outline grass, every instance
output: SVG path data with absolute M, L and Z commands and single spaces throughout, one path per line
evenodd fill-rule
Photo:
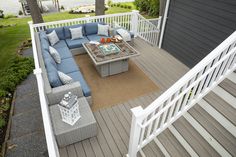
M 17 49 L 22 42 L 23 41 L 30 37 L 29 28 L 27 22 L 31 20 L 30 16 L 26 18 L 11 18 L 0 20 L 0 25 L 3 25 L 16 24 L 16 26 L 8 27 L 4 28 L 0 28 L 0 38 L 1 36 L 0 45 L 0 70 L 1 70 L 8 67 L 8 63 L 16 54 Z M 42 15 L 45 22 L 52 21 L 53 21 L 76 18 L 84 17 L 86 15 L 84 14 L 70 14 L 67 12 L 63 12 L 59 13 L 54 13 Z M 118 13 L 129 12 L 133 9 L 128 9 L 116 7 L 112 7 L 106 11 L 106 14 L 111 14 Z M 89 15 L 94 16 L 94 13 Z

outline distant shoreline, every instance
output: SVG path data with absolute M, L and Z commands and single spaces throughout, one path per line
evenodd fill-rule
M 21 5 L 22 4 L 17 1 L 19 0 L 0 0 L 0 10 L 3 10 L 5 15 L 6 14 L 18 15 L 19 10 L 22 10 Z M 65 6 L 63 7 L 67 10 L 71 8 L 83 5 L 88 5 L 95 4 L 95 0 L 59 0 L 60 6 Z M 50 8 L 54 6 L 53 5 L 52 0 L 48 0 L 50 1 L 43 1 L 43 5 L 45 5 Z M 69 3 L 67 2 L 70 1 Z

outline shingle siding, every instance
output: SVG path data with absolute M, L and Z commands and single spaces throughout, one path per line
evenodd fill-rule
M 162 48 L 166 50 L 171 54 L 187 65 L 187 66 L 192 67 L 195 65 L 225 39 L 232 33 L 236 30 L 236 0 L 171 0 L 170 5 L 166 27 L 163 42 Z

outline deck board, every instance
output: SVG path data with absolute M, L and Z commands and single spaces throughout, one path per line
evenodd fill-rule
M 103 157 L 104 156 L 102 152 L 101 148 L 98 142 L 96 137 L 93 137 L 89 139 L 90 141 L 90 143 L 96 156 L 97 157 Z
M 169 87 L 190 69 L 172 56 L 163 50 L 151 46 L 141 39 L 137 38 L 135 41 L 133 47 L 140 51 L 141 55 L 132 59 L 139 68 L 159 87 L 159 91 L 142 96 L 126 102 L 121 103 L 109 108 L 99 110 L 93 113 L 98 123 L 98 135 L 93 138 L 67 146 L 67 150 L 64 148 L 60 148 L 60 153 L 61 157 L 69 157 L 69 155 L 74 155 L 74 153 L 78 153 L 78 157 L 92 157 L 94 156 L 99 157 L 103 156 L 108 157 L 122 157 L 127 153 L 128 149 L 129 135 L 132 116 L 130 109 L 140 105 L 144 108 L 147 106 Z M 150 144 L 143 148 L 143 150 L 147 156 L 153 157 L 160 156 L 164 156 L 160 150 L 153 141 Z
M 78 143 L 74 144 L 76 151 L 79 155 L 81 157 L 86 157 L 86 155 L 83 148 L 82 143 L 81 141 L 80 143 Z
M 89 156 L 90 157 L 96 157 L 95 153 L 94 152 L 90 143 L 89 139 L 82 141 L 82 143 L 85 153 L 87 157 Z

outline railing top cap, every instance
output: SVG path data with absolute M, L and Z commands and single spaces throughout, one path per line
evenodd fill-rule
M 139 11 L 137 10 L 132 10 L 132 12 L 139 13 Z

